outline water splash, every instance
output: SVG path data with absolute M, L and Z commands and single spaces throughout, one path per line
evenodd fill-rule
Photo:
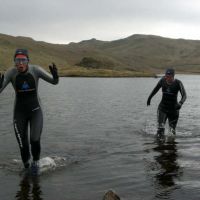
M 77 162 L 79 161 L 74 158 L 68 157 L 50 156 L 47 156 L 49 157 L 44 157 L 39 160 L 40 173 L 41 175 L 44 174 L 49 173 L 56 170 L 67 167 L 68 166 L 75 163 L 79 163 Z M 22 161 L 19 159 L 11 159 L 13 160 L 5 161 L 0 163 L 0 169 L 3 169 L 8 172 L 15 173 L 23 174 L 24 169 Z

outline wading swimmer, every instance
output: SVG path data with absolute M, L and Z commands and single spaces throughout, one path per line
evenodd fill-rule
M 157 114 L 158 129 L 157 132 L 158 136 L 160 136 L 164 134 L 166 120 L 168 119 L 170 131 L 174 134 L 176 133 L 175 131 L 179 116 L 179 111 L 181 108 L 186 99 L 186 93 L 183 85 L 181 81 L 177 79 L 174 78 L 175 74 L 175 70 L 173 69 L 167 69 L 164 76 L 161 78 L 149 96 L 147 102 L 147 106 L 150 106 L 151 100 L 154 95 L 158 92 L 161 87 L 162 89 L 162 98 L 160 103 L 158 107 Z M 181 100 L 178 102 L 177 100 L 178 94 L 179 90 L 181 94 Z
M 31 167 L 31 171 L 34 176 L 38 174 L 40 154 L 41 149 L 40 140 L 42 131 L 43 123 L 43 116 L 38 95 L 38 82 L 40 78 L 52 84 L 58 84 L 59 79 L 56 66 L 53 62 L 49 67 L 51 74 L 48 73 L 39 66 L 29 64 L 29 60 L 28 51 L 25 49 L 17 49 L 14 55 L 14 60 L 15 66 L 11 68 L 6 71 L 5 75 L 0 75 L 0 92 L 2 92 L 7 85 L 11 82 L 15 91 L 16 96 L 15 99 L 14 112 L 13 121 L 15 134 L 19 145 L 22 160 L 25 168 L 27 169 Z M 29 145 L 29 141 L 28 126 L 30 126 L 30 148 Z M 31 158 L 32 154 L 32 162 L 30 162 Z

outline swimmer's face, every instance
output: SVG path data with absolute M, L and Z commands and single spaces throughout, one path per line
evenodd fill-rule
M 23 73 L 23 72 L 27 71 L 28 67 L 28 62 L 29 62 L 27 57 L 24 55 L 17 55 L 15 58 L 15 65 L 18 71 L 19 72 Z
M 165 81 L 166 79 L 167 83 L 172 83 L 174 80 L 174 75 L 172 74 L 166 74 L 165 77 Z

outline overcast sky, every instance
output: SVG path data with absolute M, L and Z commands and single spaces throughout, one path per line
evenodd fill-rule
M 16 36 L 25 36 L 30 37 L 36 40 L 49 42 L 66 44 L 70 42 L 77 42 L 93 38 L 106 41 L 115 40 L 127 37 L 134 34 L 150 34 L 173 38 L 197 39 L 200 40 L 200 0 L 31 0 L 33 1 L 25 0 L 0 0 L 0 33 Z

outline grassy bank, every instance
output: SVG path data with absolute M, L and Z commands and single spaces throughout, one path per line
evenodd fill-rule
M 66 69 L 66 70 L 63 69 L 59 70 L 59 75 L 63 77 L 154 77 L 155 75 L 155 74 L 147 72 L 138 72 L 126 70 L 117 70 L 99 69 L 89 69 L 83 68 L 79 67 L 81 68 Z

